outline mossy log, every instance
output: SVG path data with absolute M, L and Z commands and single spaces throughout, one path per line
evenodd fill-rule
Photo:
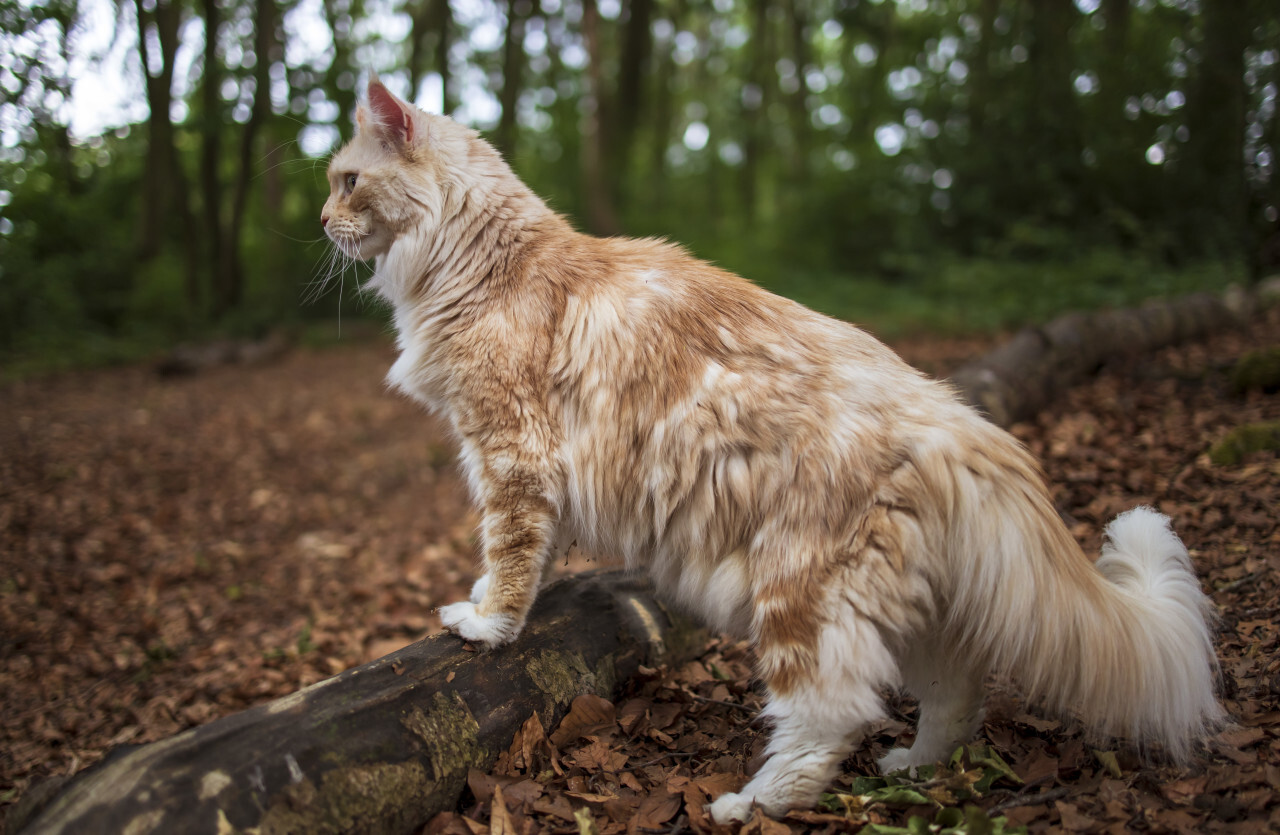
M 548 729 L 561 718 L 574 698 L 587 692 L 610 697 L 640 666 L 679 661 L 694 654 L 707 635 L 658 604 L 646 583 L 614 570 L 561 580 L 544 589 L 519 640 L 492 652 L 477 652 L 452 635 L 436 635 L 285 697 L 158 742 L 118 752 L 64 784 L 42 808 L 9 823 L 11 833 L 262 833 L 405 833 L 417 831 L 433 814 L 456 806 L 470 768 L 488 769 L 535 710 Z
M 1169 301 L 1153 302 L 1141 307 L 1087 314 L 1074 312 L 1060 317 L 1043 326 L 1023 329 L 1006 343 L 957 371 L 950 379 L 964 397 L 997 424 L 1005 427 L 1029 417 L 1049 403 L 1061 391 L 1084 380 L 1111 358 L 1145 352 L 1203 336 L 1239 322 L 1239 316 L 1221 298 L 1207 294 L 1196 294 Z

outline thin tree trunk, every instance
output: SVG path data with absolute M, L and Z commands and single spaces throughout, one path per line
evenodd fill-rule
M 1189 204 L 1199 208 L 1189 214 L 1189 234 L 1201 240 L 1201 246 L 1210 249 L 1226 245 L 1242 257 L 1250 251 L 1247 217 L 1248 198 L 1243 156 L 1247 103 L 1244 58 L 1251 39 L 1250 3 L 1240 2 L 1204 4 L 1202 14 L 1203 36 L 1198 78 L 1188 103 L 1189 169 L 1181 172 L 1181 179 L 1188 188 Z
M 158 0 L 150 11 L 142 0 L 135 1 L 139 34 L 139 53 L 142 60 L 149 109 L 147 158 L 144 173 L 141 222 L 139 229 L 138 257 L 142 262 L 156 257 L 161 249 L 169 219 L 176 215 L 186 239 L 183 249 L 185 260 L 184 289 L 189 300 L 198 296 L 199 274 L 199 243 L 194 216 L 190 208 L 188 187 L 176 146 L 175 132 L 171 117 L 174 64 L 177 51 L 181 11 L 175 0 Z M 158 75 L 150 70 L 148 28 L 154 24 L 160 48 Z
M 221 137 L 223 125 L 223 109 L 221 97 L 222 68 L 217 51 L 217 33 L 222 19 L 217 0 L 203 0 L 206 37 L 202 91 L 203 116 L 200 176 L 203 202 L 203 237 L 209 253 L 208 264 L 211 289 L 222 286 L 227 263 L 223 239 L 224 226 L 222 216 L 223 201 L 222 184 L 219 168 L 222 154 Z M 198 305 L 199 299 L 192 299 Z
M 436 17 L 435 22 L 438 35 L 436 42 L 436 68 L 442 79 L 442 101 L 444 114 L 451 114 L 459 105 L 451 74 L 449 56 L 456 27 L 449 0 L 435 0 Z
M 442 82 L 442 112 L 449 115 L 456 106 L 451 94 L 452 84 L 448 57 L 453 19 L 448 0 L 421 0 L 412 16 L 408 70 L 413 89 L 411 95 L 416 95 L 418 87 L 428 71 L 428 51 L 431 51 L 431 66 L 440 74 Z
M 647 204 L 652 214 L 657 215 L 664 211 L 667 194 L 667 165 L 666 154 L 671 136 L 673 103 L 672 80 L 676 74 L 671 45 L 667 44 L 657 58 L 653 94 L 653 115 L 650 121 L 650 156 L 651 177 L 646 186 Z M 671 13 L 672 23 L 678 23 L 683 16 L 684 6 L 683 0 L 675 0 Z
M 517 137 L 517 104 L 522 90 L 525 64 L 524 38 L 527 20 L 531 7 L 529 0 L 508 0 L 506 8 L 507 21 L 502 62 L 503 81 L 499 96 L 501 115 L 494 137 L 496 146 L 509 160 L 514 157 Z
M 363 14 L 363 0 L 351 0 L 349 6 L 342 5 L 339 0 L 324 0 L 323 5 L 326 22 L 332 35 L 334 55 L 325 77 L 325 90 L 339 108 L 339 117 L 336 124 L 342 143 L 352 136 L 352 119 L 357 99 L 355 78 L 344 79 L 356 65 L 353 58 L 354 21 Z M 343 82 L 349 80 L 349 85 Z
M 979 40 L 972 61 L 969 103 L 969 117 L 972 136 L 976 145 L 983 146 L 987 138 L 987 110 L 993 97 L 991 78 L 991 57 L 993 50 L 995 35 L 995 20 L 999 11 L 999 0 L 981 0 L 979 7 Z
M 808 151 L 812 134 L 809 111 L 806 104 L 807 92 L 805 73 L 811 62 L 811 51 L 807 33 L 808 21 L 803 0 L 787 0 L 791 43 L 791 51 L 798 82 L 797 89 L 786 96 L 790 118 L 793 141 L 793 146 L 789 161 L 790 173 L 789 192 L 793 194 L 803 189 L 808 171 Z
M 583 0 L 582 29 L 588 52 L 587 91 L 584 97 L 583 138 L 582 159 L 588 228 L 594 235 L 618 235 L 620 227 L 613 202 L 610 175 L 606 166 L 608 142 L 607 129 L 609 122 L 605 114 L 607 103 L 604 86 L 603 59 L 598 8 L 595 0 Z
M 744 217 L 749 229 L 755 223 L 759 212 L 759 179 L 761 175 L 761 160 L 765 129 L 764 118 L 772 87 L 768 80 L 772 71 L 771 51 L 769 45 L 768 12 L 769 0 L 751 0 L 752 21 L 751 44 L 746 75 L 746 90 L 750 91 L 743 105 L 745 122 L 741 184 Z
M 626 174 L 633 170 L 632 155 L 638 131 L 646 105 L 643 80 L 649 75 L 652 49 L 652 34 L 653 0 L 632 0 L 627 6 L 627 18 L 624 30 L 617 94 L 617 112 L 615 149 L 613 155 L 613 164 L 620 173 L 619 182 L 627 186 Z M 623 190 L 624 196 L 630 192 Z
M 270 113 L 270 68 L 276 57 L 277 33 L 277 18 L 274 0 L 257 0 L 255 49 L 256 61 L 254 74 L 255 84 L 254 97 L 249 118 L 242 131 L 229 225 L 226 238 L 228 267 L 222 284 L 217 288 L 215 314 L 225 314 L 239 305 L 243 295 L 244 274 L 243 269 L 242 236 L 249 194 L 257 169 L 254 158 L 257 138 Z
M 1082 150 L 1079 133 L 1079 114 L 1072 86 L 1073 64 L 1070 43 L 1070 33 L 1078 16 L 1073 0 L 1036 0 L 1028 4 L 1031 31 L 1029 107 L 1034 115 L 1029 141 L 1033 165 L 1047 174 L 1048 180 L 1037 185 L 1054 193 L 1078 193 Z M 1051 201 L 1038 201 L 1051 205 Z

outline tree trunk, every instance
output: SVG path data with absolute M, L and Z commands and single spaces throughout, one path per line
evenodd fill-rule
M 969 116 L 973 143 L 983 147 L 988 138 L 987 109 L 996 97 L 992 88 L 991 57 L 994 53 L 995 21 L 999 12 L 999 0 L 980 0 L 978 14 L 980 35 L 972 60 L 969 102 Z
M 1141 353 L 1205 335 L 1239 320 L 1223 300 L 1209 294 L 1196 294 L 1169 301 L 1155 302 L 1136 308 L 1087 314 L 1073 313 L 1062 316 L 1041 327 L 1025 328 L 1010 341 L 958 370 L 950 379 L 965 399 L 1003 428 L 1030 417 L 1050 403 L 1059 392 L 1081 381 L 1111 358 Z
M 174 149 L 172 124 L 170 118 L 172 69 L 170 60 L 163 50 L 164 38 L 159 39 L 162 46 L 160 76 L 153 75 L 151 68 L 148 29 L 153 23 L 160 29 L 161 10 L 169 7 L 158 3 L 153 11 L 148 11 L 143 0 L 135 0 L 135 9 L 139 39 L 139 54 L 141 61 L 149 110 L 147 151 L 144 170 L 138 248 L 138 258 L 144 262 L 159 255 L 168 193 L 168 160 Z
M 627 18 L 624 30 L 617 91 L 617 112 L 614 163 L 624 175 L 621 179 L 624 184 L 629 184 L 624 173 L 634 171 L 632 155 L 636 137 L 646 105 L 644 94 L 644 80 L 651 72 L 653 0 L 630 0 L 626 7 Z M 624 190 L 624 198 L 630 193 Z
M 805 74 L 812 61 L 812 51 L 809 40 L 806 4 L 797 0 L 787 0 L 787 16 L 791 39 L 790 50 L 798 83 L 797 89 L 786 96 L 793 143 L 789 157 L 789 175 L 786 188 L 789 194 L 800 196 L 804 194 L 809 167 L 808 156 L 812 133 L 809 110 L 806 103 L 808 94 Z
M 645 583 L 618 571 L 577 576 L 551 585 L 541 593 L 522 636 L 509 647 L 479 653 L 452 635 L 436 635 L 271 703 L 232 715 L 160 742 L 112 753 L 105 761 L 68 781 L 43 808 L 9 821 L 10 831 L 30 833 L 114 832 L 149 833 L 386 833 L 414 833 L 436 813 L 456 807 L 470 768 L 489 769 L 527 719 L 536 713 L 547 729 L 557 723 L 577 696 L 588 693 L 611 697 L 641 666 L 680 662 L 702 647 L 707 635 L 661 607 Z
M 442 113 L 448 115 L 456 108 L 449 92 L 452 87 L 448 57 L 453 19 L 448 0 L 420 0 L 412 19 L 408 65 L 412 97 L 417 95 L 418 87 L 426 73 L 428 42 L 433 37 L 433 65 L 442 78 Z
M 746 81 L 742 103 L 744 124 L 743 129 L 743 163 L 740 176 L 743 216 L 749 228 L 753 227 L 759 215 L 759 190 L 763 155 L 768 131 L 767 108 L 775 85 L 771 84 L 772 66 L 768 24 L 768 0 L 751 0 L 749 11 L 752 23 L 748 63 L 745 73 Z
M 609 139 L 607 132 L 610 124 L 605 112 L 609 108 L 604 83 L 603 54 L 598 7 L 595 0 L 582 0 L 582 31 L 588 54 L 586 93 L 583 98 L 584 110 L 582 159 L 588 232 L 603 236 L 617 235 L 621 230 L 613 200 L 612 175 L 606 164 Z
M 506 8 L 506 31 L 504 41 L 502 69 L 503 79 L 499 97 L 501 112 L 499 121 L 494 135 L 495 145 L 509 162 L 513 160 L 516 148 L 517 128 L 517 105 L 522 88 L 525 63 L 524 39 L 527 19 L 531 8 L 529 0 L 508 0 Z
M 1079 14 L 1072 0 L 1035 0 L 1028 4 L 1031 38 L 1029 64 L 1031 86 L 1028 90 L 1028 110 L 1034 117 L 1027 141 L 1031 156 L 1027 162 L 1032 175 L 1039 173 L 1039 181 L 1031 181 L 1046 195 L 1079 195 L 1082 144 L 1079 135 L 1079 113 L 1072 84 L 1073 64 L 1070 35 Z M 1032 202 L 1040 204 L 1050 217 L 1071 215 L 1072 207 L 1067 201 L 1037 198 Z
M 182 11 L 175 0 L 158 0 L 150 11 L 142 0 L 136 0 L 135 6 L 139 35 L 139 50 L 144 76 L 149 111 L 147 156 L 144 171 L 141 221 L 139 227 L 138 258 L 144 262 L 156 257 L 160 252 L 169 218 L 176 214 L 187 240 L 185 248 L 185 290 L 189 299 L 198 295 L 198 239 L 195 221 L 190 206 L 185 176 L 177 150 L 171 115 L 173 76 Z M 150 69 L 147 31 L 154 24 L 160 49 L 158 74 L 153 75 Z
M 255 49 L 256 61 L 254 72 L 255 85 L 253 102 L 249 118 L 242 130 L 236 178 L 226 239 L 227 249 L 225 256 L 226 264 L 220 282 L 215 288 L 215 314 L 222 315 L 236 308 L 242 299 L 244 280 L 242 237 L 249 191 L 255 178 L 254 150 L 259 133 L 270 115 L 270 68 L 276 59 L 277 35 L 277 14 L 274 0 L 257 0 Z
M 326 23 L 333 39 L 333 58 L 325 73 L 324 88 L 339 109 L 339 116 L 336 122 L 340 139 L 338 145 L 343 144 L 350 139 L 353 131 L 352 120 L 357 99 L 356 82 L 352 69 L 356 64 L 353 55 L 355 47 L 355 21 L 363 16 L 363 0 L 351 0 L 345 3 L 340 0 L 323 0 L 323 7 Z M 411 84 L 417 81 L 411 78 Z
M 1253 37 L 1249 2 L 1205 3 L 1201 18 L 1203 33 L 1197 83 L 1193 86 L 1188 101 L 1187 125 L 1190 132 L 1187 154 L 1190 165 L 1180 173 L 1186 188 L 1186 205 L 1198 207 L 1185 215 L 1188 237 L 1199 242 L 1201 251 L 1247 256 L 1249 252 L 1248 196 L 1243 155 L 1247 122 L 1248 94 L 1245 78 L 1245 53 Z
M 202 140 L 200 173 L 204 221 L 203 239 L 210 255 L 207 260 L 211 287 L 216 288 L 221 284 L 226 262 L 223 240 L 222 206 L 223 202 L 221 177 L 219 172 L 222 150 L 223 109 L 221 97 L 222 68 L 217 48 L 217 34 L 221 20 L 218 0 L 203 0 L 202 4 L 205 20 L 206 39 L 202 85 Z M 191 300 L 194 305 L 200 302 L 198 297 Z

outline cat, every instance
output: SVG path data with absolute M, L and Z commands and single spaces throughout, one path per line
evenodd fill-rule
M 568 541 L 648 570 L 659 593 L 704 617 L 711 627 L 752 640 L 773 729 L 764 763 L 740 791 L 719 796 L 709 809 L 721 823 L 813 805 L 868 727 L 885 717 L 885 693 L 904 688 L 921 703 L 916 741 L 879 761 L 885 773 L 942 760 L 977 731 L 982 718 L 984 676 L 1008 673 L 1050 709 L 1079 717 L 1094 734 L 1161 746 L 1176 761 L 1224 717 L 1216 698 L 1211 606 L 1167 517 L 1146 507 L 1115 518 L 1095 566 L 1061 523 L 1037 464 L 1018 442 L 864 331 L 809 310 L 660 241 L 581 235 L 525 186 L 477 132 L 399 100 L 374 77 L 356 111 L 356 136 L 331 158 L 321 224 L 345 257 L 377 262 L 367 285 L 393 307 L 399 353 L 387 381 L 448 420 L 460 443 L 462 468 L 482 515 L 484 573 L 466 600 L 439 609 L 444 626 L 471 642 L 497 648 L 519 635 L 552 549 Z

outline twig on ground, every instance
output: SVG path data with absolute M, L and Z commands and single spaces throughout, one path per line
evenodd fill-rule
M 1036 795 L 1019 794 L 986 810 L 989 816 L 1010 808 L 1043 804 L 1058 800 L 1066 797 L 1079 787 L 1064 786 L 1059 788 L 1046 791 Z

